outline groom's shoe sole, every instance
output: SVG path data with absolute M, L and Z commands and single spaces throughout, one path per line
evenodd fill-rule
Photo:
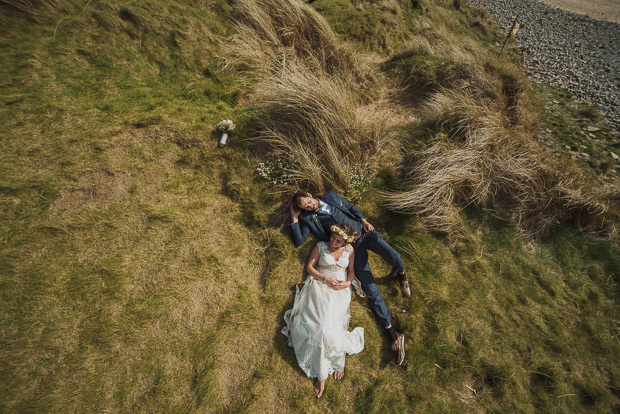
M 405 357 L 405 341 L 404 334 L 397 333 L 398 336 L 396 341 L 392 344 L 392 350 L 396 352 L 397 354 L 396 358 L 395 363 L 398 366 L 402 365 L 403 362 Z

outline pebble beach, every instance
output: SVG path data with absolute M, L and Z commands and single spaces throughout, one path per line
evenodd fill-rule
M 475 7 L 486 7 L 505 35 L 509 32 L 517 14 L 520 27 L 515 37 L 516 42 L 523 49 L 526 62 L 526 69 L 531 80 L 561 87 L 573 93 L 580 101 L 596 103 L 612 128 L 620 131 L 620 24 L 610 21 L 604 21 L 558 8 L 536 0 L 469 0 L 470 4 Z

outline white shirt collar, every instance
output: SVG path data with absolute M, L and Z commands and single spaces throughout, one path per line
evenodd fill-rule
M 321 200 L 317 200 L 319 201 L 319 207 L 317 211 L 319 212 L 323 212 L 331 215 L 331 207 L 326 203 Z

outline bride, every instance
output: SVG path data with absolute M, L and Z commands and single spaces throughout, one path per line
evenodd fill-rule
M 335 379 L 342 379 L 344 375 L 345 352 L 349 355 L 359 353 L 364 347 L 363 328 L 358 327 L 349 333 L 348 329 L 350 314 L 351 291 L 349 287 L 354 279 L 354 251 L 350 244 L 353 240 L 353 230 L 345 224 L 331 226 L 331 237 L 329 243 L 319 241 L 310 253 L 306 265 L 308 276 L 301 291 L 297 289 L 293 308 L 286 312 L 284 318 L 286 325 L 281 332 L 289 338 L 288 344 L 294 348 L 298 363 L 308 377 L 315 378 L 314 393 L 318 398 L 322 395 L 326 378 L 333 373 Z

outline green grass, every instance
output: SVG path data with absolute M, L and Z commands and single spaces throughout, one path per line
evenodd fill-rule
M 0 411 L 8 413 L 110 412 L 387 412 L 609 412 L 620 409 L 619 324 L 620 248 L 616 240 L 606 241 L 561 225 L 536 246 L 524 245 L 511 223 L 492 209 L 465 209 L 465 233 L 455 244 L 422 230 L 416 217 L 387 212 L 377 202 L 376 191 L 394 187 L 397 176 L 389 166 L 378 170 L 357 203 L 388 241 L 402 253 L 413 283 L 413 298 L 403 298 L 395 282 L 385 279 L 389 266 L 372 254 L 370 262 L 385 297 L 407 339 L 407 358 L 402 368 L 392 366 L 390 348 L 365 299 L 353 298 L 351 325 L 365 327 L 366 349 L 347 359 L 346 377 L 339 383 L 330 379 L 322 399 L 313 398 L 312 381 L 304 377 L 281 331 L 283 313 L 293 305 L 292 285 L 303 280 L 302 267 L 313 242 L 296 249 L 288 239 L 288 214 L 279 194 L 256 174 L 256 156 L 242 139 L 252 137 L 254 107 L 241 105 L 245 91 L 234 73 L 222 71 L 217 64 L 232 26 L 227 2 L 178 2 L 161 0 L 138 3 L 61 3 L 55 10 L 39 9 L 36 19 L 7 17 L 0 25 L 2 55 L 0 105 L 0 357 Z M 238 126 L 225 149 L 216 149 L 215 122 L 232 116 Z
M 346 0 L 318 0 L 311 5 L 324 16 L 332 26 L 334 30 L 348 40 L 356 42 L 360 46 L 369 50 L 385 53 L 389 53 L 402 44 L 409 34 L 412 27 L 412 23 L 415 13 L 409 3 L 395 0 L 380 3 L 360 1 L 355 4 Z
M 551 86 L 537 83 L 536 87 L 542 109 L 540 113 L 538 139 L 548 145 L 559 155 L 576 159 L 583 172 L 589 176 L 598 178 L 608 182 L 617 182 L 620 165 L 620 160 L 615 160 L 611 153 L 620 156 L 620 144 L 618 132 L 610 128 L 599 113 L 595 104 L 582 103 L 574 100 L 570 92 Z M 585 153 L 589 156 L 580 155 Z

